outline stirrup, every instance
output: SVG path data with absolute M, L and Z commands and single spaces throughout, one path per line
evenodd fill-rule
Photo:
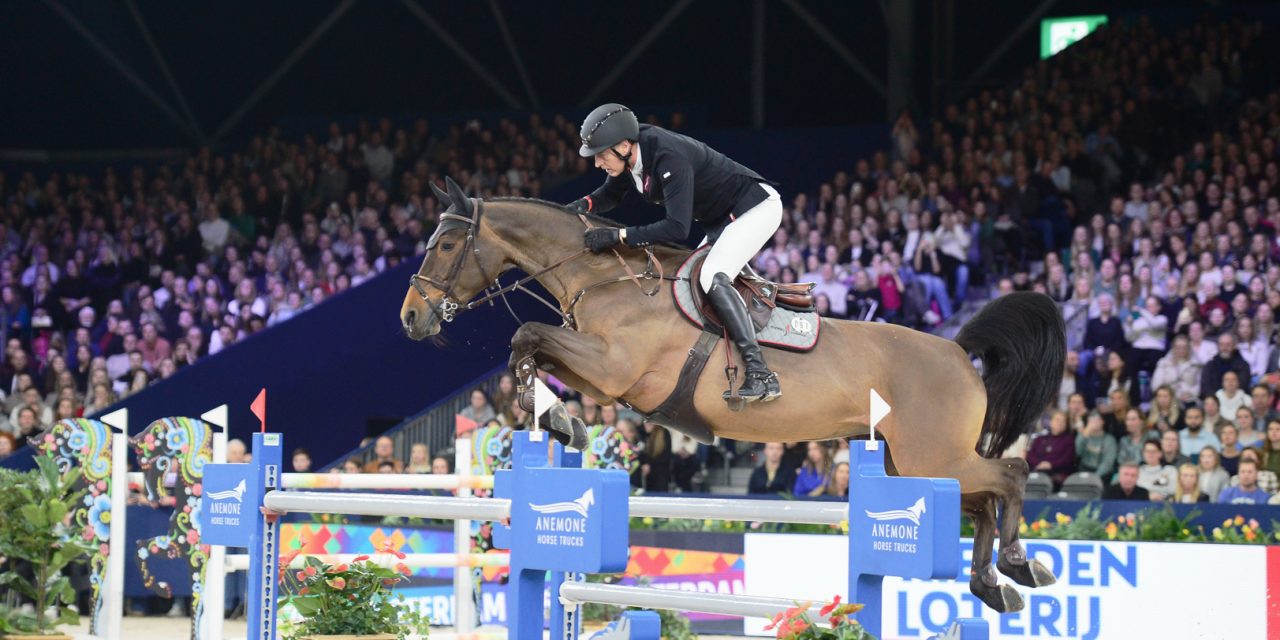
M 743 385 L 735 394 L 731 388 L 722 395 L 724 399 L 731 402 L 736 398 L 746 403 L 757 402 L 771 402 L 781 396 L 780 384 L 776 373 L 767 370 L 763 372 L 749 372 L 745 375 Z M 762 388 L 751 388 L 757 386 Z

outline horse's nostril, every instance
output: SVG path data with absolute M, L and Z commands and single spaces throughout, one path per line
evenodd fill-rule
M 415 323 L 416 315 L 416 311 L 411 309 L 406 312 L 405 323 L 406 327 L 411 327 Z

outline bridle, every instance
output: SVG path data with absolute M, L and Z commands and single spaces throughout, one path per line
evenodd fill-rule
M 501 285 L 497 277 L 490 279 L 483 264 L 477 240 L 483 209 L 483 199 L 471 198 L 473 214 L 469 216 L 448 212 L 440 214 L 441 234 L 445 225 L 451 223 L 466 225 L 467 232 L 462 250 L 457 253 L 444 281 L 438 281 L 425 274 L 427 260 L 425 256 L 418 272 L 410 276 L 410 285 L 433 312 L 444 322 L 450 323 L 459 315 L 501 297 L 508 310 L 517 321 L 523 323 L 513 310 L 505 294 L 512 291 L 521 291 L 531 296 L 558 314 L 562 319 L 564 328 L 577 329 L 573 311 L 587 292 L 619 282 L 634 281 L 647 297 L 655 297 L 661 288 L 661 282 L 676 279 L 664 276 L 662 265 L 655 257 L 650 247 L 645 247 L 647 261 L 645 271 L 637 275 L 618 252 L 614 251 L 626 274 L 591 284 L 579 290 L 573 297 L 565 309 L 561 309 L 524 285 L 588 253 L 590 249 L 584 248 L 506 286 Z M 488 284 L 478 297 L 463 304 L 453 298 L 454 285 L 469 255 L 473 256 L 484 280 Z M 444 294 L 438 306 L 430 300 L 423 285 L 432 287 Z M 645 290 L 640 280 L 658 280 L 653 290 Z M 588 229 L 593 227 L 585 215 L 577 214 Z

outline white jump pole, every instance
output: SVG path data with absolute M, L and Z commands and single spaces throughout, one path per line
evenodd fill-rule
M 113 639 L 122 637 L 122 621 L 124 606 L 124 576 L 126 548 L 123 542 L 126 535 L 126 517 L 128 486 L 127 456 L 129 443 L 128 409 L 120 409 L 102 417 L 101 421 L 111 428 L 111 484 L 112 488 L 111 503 L 112 520 L 109 525 L 109 537 L 106 579 L 102 588 L 106 590 L 103 600 L 105 623 L 100 620 L 97 628 L 90 632 L 99 637 Z
M 491 489 L 493 485 L 493 476 L 469 476 L 464 478 L 457 474 L 350 474 L 328 473 L 286 473 L 282 475 L 282 487 L 289 489 L 349 489 L 372 490 L 432 490 Z M 143 473 L 133 472 L 127 475 L 131 482 L 144 482 Z
M 226 548 L 220 545 L 212 545 L 205 569 L 203 593 L 203 616 L 196 622 L 203 631 L 200 637 L 215 640 L 224 640 L 225 593 L 226 574 L 223 568 L 225 564 Z M 201 420 L 212 427 L 212 462 L 225 464 L 228 438 L 226 433 L 228 406 L 224 404 L 202 415 Z
M 294 558 L 288 567 L 295 568 L 303 568 L 308 559 L 313 558 L 330 565 L 354 563 L 360 556 L 366 556 L 376 564 L 390 566 L 402 563 L 412 569 L 433 568 L 509 567 L 509 554 L 504 553 L 484 554 L 422 553 L 407 553 L 403 560 L 389 554 L 365 554 L 345 553 L 343 554 L 301 554 Z M 247 571 L 251 562 L 247 554 L 233 554 L 226 557 L 225 572 Z
M 454 598 L 453 615 L 456 632 L 463 633 L 472 631 L 475 627 L 474 586 L 470 569 L 466 567 L 455 567 L 453 574 Z M 471 478 L 472 455 L 470 438 L 464 438 L 455 440 L 455 474 L 461 479 Z M 471 519 L 459 519 L 454 521 L 454 553 L 460 556 L 470 553 Z M 457 494 L 458 498 L 471 498 L 472 489 L 464 483 L 458 487 Z

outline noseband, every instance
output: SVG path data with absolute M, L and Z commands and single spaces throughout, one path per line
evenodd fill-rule
M 480 218 L 483 212 L 483 199 L 471 199 L 473 206 L 473 217 L 469 217 L 447 212 L 440 214 L 441 226 L 451 221 L 466 225 L 467 233 L 463 249 L 456 256 L 443 283 L 424 274 L 427 261 L 424 259 L 419 271 L 410 276 L 410 284 L 428 306 L 445 322 L 451 322 L 462 311 L 469 310 L 487 300 L 491 300 L 493 296 L 489 296 L 467 303 L 465 308 L 452 298 L 454 285 L 468 255 L 473 255 L 485 282 L 490 282 L 482 262 L 476 238 Z M 438 306 L 431 302 L 423 285 L 435 288 L 444 294 Z

